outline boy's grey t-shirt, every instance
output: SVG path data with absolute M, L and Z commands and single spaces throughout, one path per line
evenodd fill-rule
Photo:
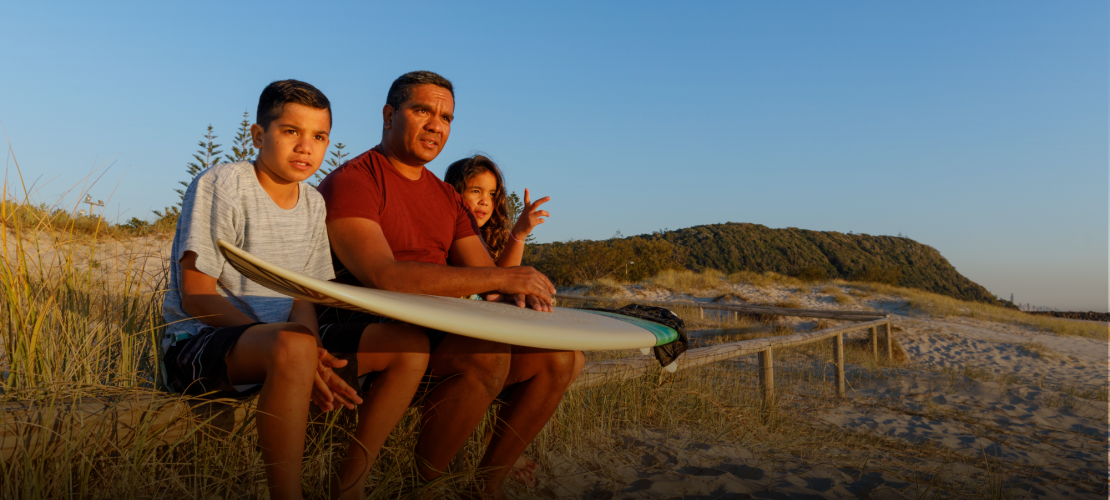
M 162 344 L 163 349 L 199 333 L 206 325 L 185 312 L 182 307 L 180 290 L 181 282 L 180 260 L 186 251 L 196 252 L 196 269 L 217 279 L 217 291 L 241 311 L 256 321 L 271 323 L 288 321 L 293 299 L 257 284 L 231 267 L 218 250 L 217 239 L 222 239 L 266 261 L 317 279 L 329 280 L 334 278 L 328 237 L 325 224 L 326 209 L 323 198 L 315 189 L 303 182 L 299 183 L 299 198 L 296 206 L 288 210 L 278 207 L 258 182 L 252 162 L 239 162 L 214 166 L 198 175 L 186 190 L 172 248 L 170 285 L 163 304 L 163 314 L 168 326 Z

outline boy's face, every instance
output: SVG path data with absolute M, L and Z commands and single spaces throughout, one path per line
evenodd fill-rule
M 260 150 L 257 167 L 265 169 L 272 177 L 289 182 L 298 182 L 306 180 L 313 175 L 322 163 L 329 145 L 330 121 L 329 111 L 325 109 L 318 109 L 295 103 L 286 103 L 283 107 L 282 115 L 265 129 L 257 124 L 252 125 L 251 130 L 254 147 Z

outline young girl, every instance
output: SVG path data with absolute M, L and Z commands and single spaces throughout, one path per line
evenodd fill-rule
M 526 238 L 537 225 L 543 223 L 549 212 L 537 208 L 551 198 L 545 197 L 531 203 L 529 190 L 525 189 L 524 205 L 515 225 L 510 228 L 511 221 L 503 177 L 497 165 L 490 158 L 480 155 L 473 156 L 456 161 L 449 166 L 443 180 L 453 185 L 463 198 L 464 202 L 474 215 L 482 232 L 483 239 L 491 255 L 500 267 L 520 266 Z
M 507 196 L 501 171 L 491 159 L 482 155 L 475 155 L 452 163 L 445 172 L 444 181 L 452 185 L 462 195 L 463 201 L 476 218 L 487 248 L 499 267 L 521 266 L 526 239 L 537 225 L 542 224 L 551 214 L 537 207 L 551 200 L 548 196 L 531 203 L 529 190 L 524 190 L 524 204 L 515 224 L 511 225 Z M 514 467 L 513 477 L 530 486 L 534 486 L 535 463 L 522 457 Z M 571 382 L 577 378 L 584 366 L 584 354 L 578 350 L 575 357 L 575 363 Z

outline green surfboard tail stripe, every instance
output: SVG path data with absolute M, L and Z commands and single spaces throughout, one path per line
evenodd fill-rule
M 674 329 L 664 325 L 646 320 L 614 313 L 603 311 L 598 311 L 588 310 L 585 312 L 611 317 L 639 327 L 652 333 L 656 338 L 656 346 L 665 345 L 678 339 L 678 332 Z

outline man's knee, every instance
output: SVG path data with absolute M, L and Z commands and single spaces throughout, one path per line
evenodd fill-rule
M 570 382 L 571 378 L 574 374 L 577 354 L 576 351 L 554 351 L 543 355 L 542 370 L 549 376 L 557 381 L 565 384 Z
M 510 369 L 511 356 L 510 352 L 489 352 L 485 353 L 475 353 L 467 356 L 467 366 L 462 374 L 476 380 L 490 398 L 496 397 L 504 386 Z

